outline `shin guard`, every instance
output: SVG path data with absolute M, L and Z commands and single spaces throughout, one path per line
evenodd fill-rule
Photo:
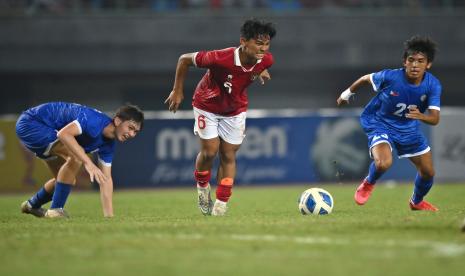
M 226 177 L 228 178 L 223 178 L 217 188 L 216 193 L 216 198 L 221 201 L 224 202 L 228 202 L 229 199 L 232 193 L 233 181 L 234 183 L 233 178 L 232 178 Z
M 194 176 L 198 186 L 204 188 L 208 186 L 211 176 L 211 172 L 209 171 L 201 171 L 195 170 L 194 172 Z

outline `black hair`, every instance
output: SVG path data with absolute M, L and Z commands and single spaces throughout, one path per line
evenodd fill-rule
M 266 22 L 256 19 L 248 19 L 250 20 L 245 21 L 241 28 L 240 33 L 241 31 L 241 37 L 245 38 L 247 40 L 259 37 L 261 35 L 268 35 L 271 39 L 275 36 L 276 32 L 276 30 L 272 22 Z
M 406 60 L 408 56 L 417 53 L 421 53 L 427 56 L 428 62 L 432 62 L 434 59 L 437 48 L 436 43 L 428 37 L 424 37 L 417 35 L 416 35 L 404 42 L 404 48 L 403 59 Z
M 117 109 L 115 116 L 116 117 L 120 118 L 122 121 L 126 121 L 131 120 L 137 123 L 140 123 L 140 127 L 142 130 L 144 119 L 144 114 L 143 112 L 138 106 L 127 103 Z

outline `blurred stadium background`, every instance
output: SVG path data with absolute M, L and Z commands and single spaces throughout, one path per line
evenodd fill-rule
M 429 35 L 439 44 L 439 52 L 431 72 L 441 80 L 443 87 L 441 124 L 434 128 L 424 127 L 433 147 L 439 181 L 465 181 L 465 131 L 463 127 L 465 98 L 463 91 L 465 84 L 465 0 L 254 0 L 0 0 L 0 155 L 0 172 L 8 177 L 1 179 L 0 191 L 22 190 L 40 185 L 48 175 L 41 164 L 19 146 L 14 133 L 14 120 L 20 112 L 31 106 L 50 101 L 71 101 L 88 105 L 110 112 L 124 102 L 131 102 L 150 112 L 147 127 L 137 139 L 119 147 L 114 165 L 116 187 L 150 187 L 180 185 L 191 185 L 193 161 L 198 145 L 191 131 L 190 96 L 204 70 L 190 70 L 185 89 L 186 99 L 181 107 L 184 111 L 174 116 L 166 113 L 163 101 L 171 90 L 177 58 L 183 53 L 238 45 L 240 24 L 247 18 L 258 17 L 275 22 L 278 32 L 270 48 L 276 59 L 272 71 L 272 81 L 262 87 L 256 84 L 249 88 L 250 108 L 248 134 L 239 159 L 238 185 L 256 184 L 354 181 L 364 176 L 368 161 L 365 138 L 358 125 L 357 113 L 372 95 L 368 88 L 361 92 L 352 105 L 355 109 L 334 110 L 336 97 L 360 75 L 386 68 L 400 67 L 404 40 L 416 34 Z M 400 181 L 411 180 L 414 175 L 413 167 L 401 160 L 384 179 Z

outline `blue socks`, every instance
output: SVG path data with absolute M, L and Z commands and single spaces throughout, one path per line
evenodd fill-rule
M 426 180 L 420 177 L 418 173 L 417 174 L 415 179 L 414 188 L 414 192 L 412 196 L 412 200 L 414 204 L 416 204 L 420 203 L 429 191 L 431 188 L 433 184 L 434 178 L 432 178 L 428 180 Z
M 53 195 L 53 199 L 51 207 L 52 209 L 57 208 L 63 208 L 69 195 L 71 191 L 71 187 L 72 185 L 59 182 L 56 182 L 55 190 Z
M 33 196 L 28 200 L 32 208 L 36 209 L 41 207 L 42 205 L 52 201 L 51 208 L 63 208 L 69 195 L 71 191 L 71 185 L 59 182 L 56 182 L 55 189 L 53 193 L 48 193 L 43 187 Z
M 32 207 L 32 208 L 36 209 L 41 207 L 43 204 L 47 203 L 52 200 L 53 195 L 53 191 L 51 194 L 49 193 L 42 187 L 35 195 L 28 200 Z
M 414 188 L 414 192 L 412 196 L 412 201 L 415 205 L 416 204 L 420 203 L 432 187 L 434 181 L 434 177 L 428 180 L 421 178 L 417 172 L 417 174 L 415 179 Z M 372 162 L 369 167 L 369 171 L 368 175 L 365 179 L 371 184 L 375 184 L 378 179 L 385 173 L 376 171 L 376 167 L 374 162 Z
M 384 172 L 380 172 L 376 171 L 376 168 L 375 163 L 376 162 L 372 161 L 369 167 L 369 172 L 367 177 L 366 178 L 367 182 L 368 182 L 371 184 L 375 184 L 378 179 L 384 174 Z

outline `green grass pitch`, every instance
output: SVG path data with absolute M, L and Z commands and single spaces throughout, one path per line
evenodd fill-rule
M 19 213 L 19 204 L 31 195 L 4 195 L 0 197 L 0 275 L 216 275 L 439 275 L 465 275 L 465 233 L 460 232 L 459 226 L 465 217 L 465 184 L 446 185 L 438 183 L 427 198 L 440 208 L 440 212 L 411 212 L 407 206 L 413 185 L 379 185 L 368 203 L 363 208 L 353 203 L 353 194 L 356 184 L 334 185 L 318 185 L 333 194 L 335 206 L 332 214 L 325 216 L 302 216 L 297 207 L 297 199 L 301 192 L 310 186 L 235 187 L 227 217 L 203 217 L 196 207 L 196 191 L 192 189 L 161 189 L 134 191 L 115 191 L 114 200 L 116 217 L 109 219 L 102 218 L 98 193 L 75 193 L 70 196 L 67 207 L 72 219 L 64 220 L 46 220 Z

